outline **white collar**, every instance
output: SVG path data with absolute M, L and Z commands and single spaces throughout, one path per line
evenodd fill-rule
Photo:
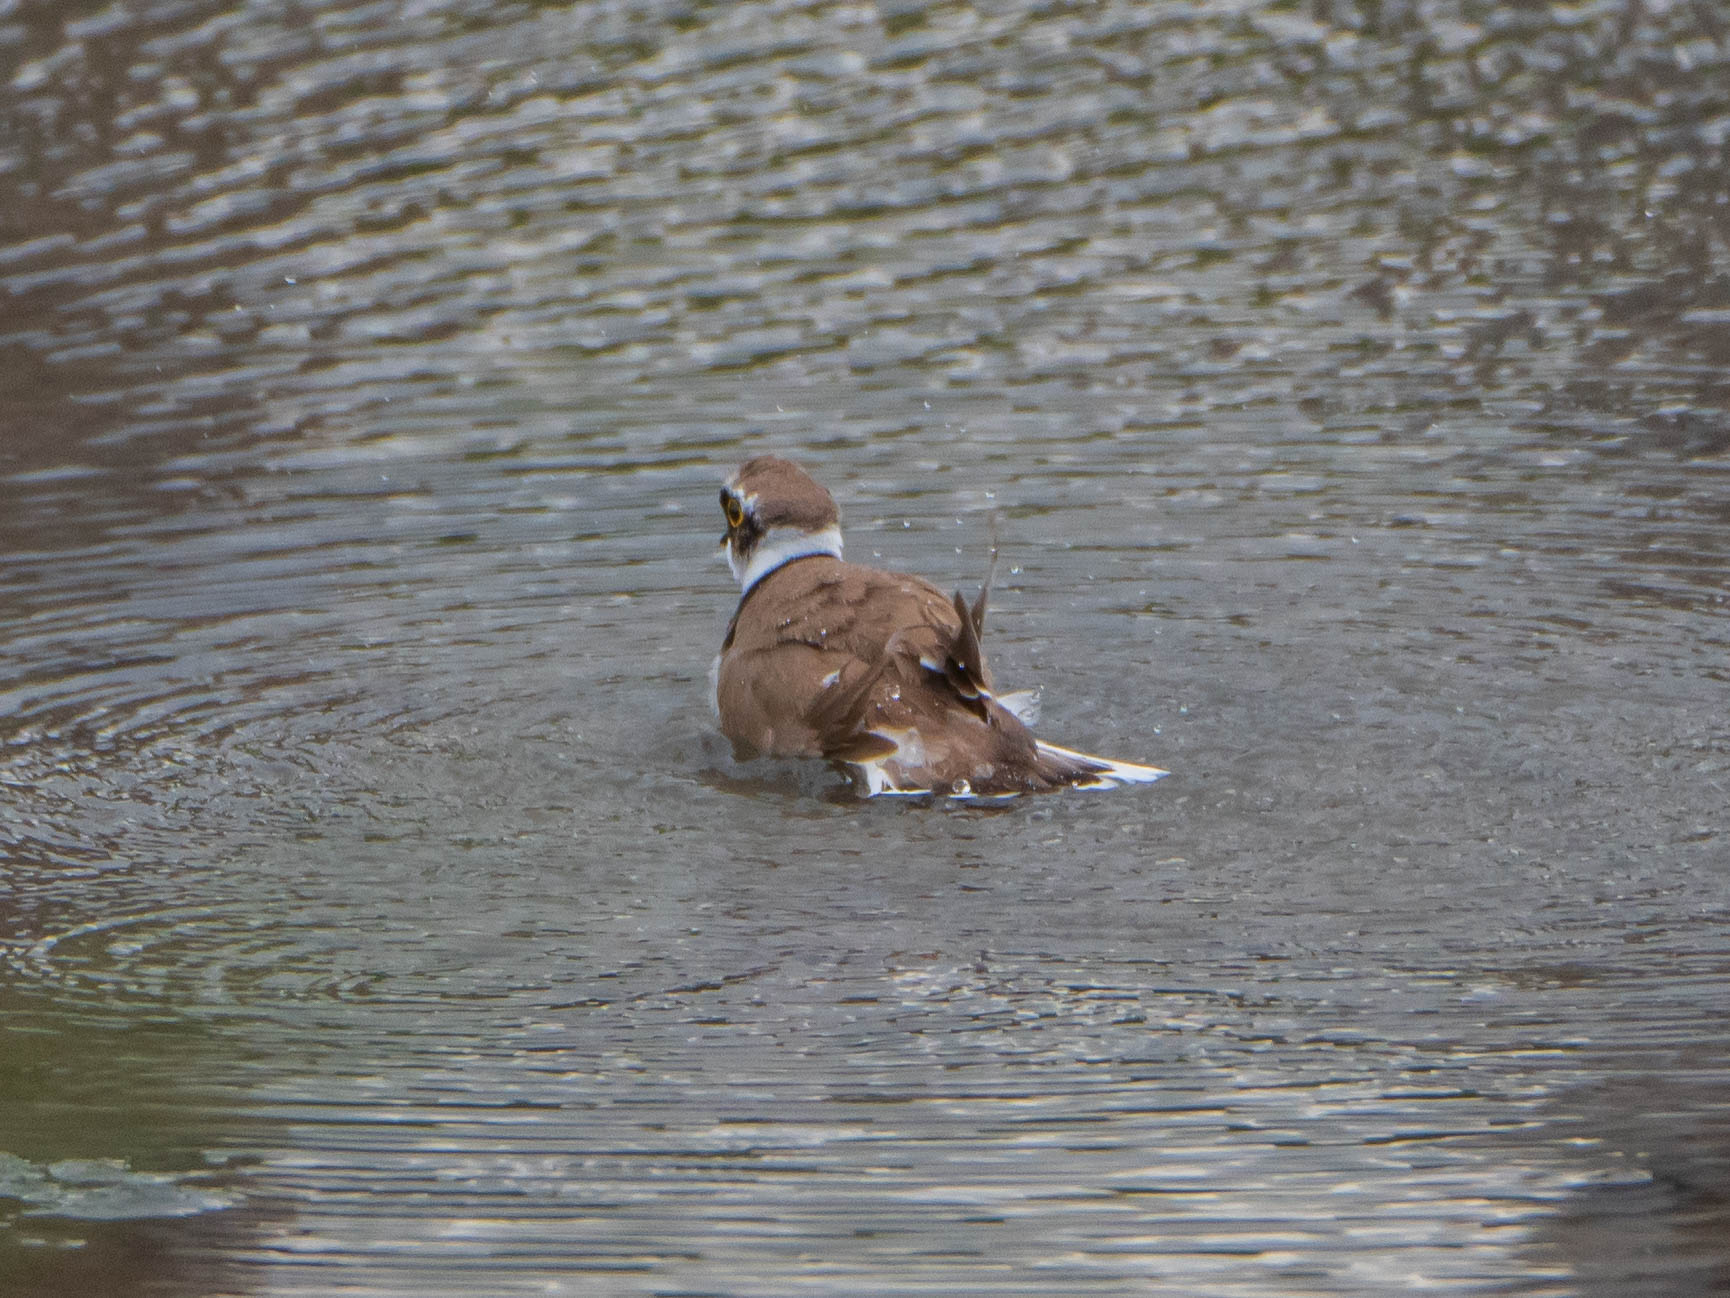
M 828 555 L 838 559 L 842 556 L 842 538 L 838 525 L 831 525 L 817 532 L 808 532 L 793 528 L 771 528 L 764 535 L 747 562 L 741 563 L 729 545 L 728 550 L 729 567 L 740 583 L 742 595 L 749 592 L 762 578 L 792 560 L 813 555 Z

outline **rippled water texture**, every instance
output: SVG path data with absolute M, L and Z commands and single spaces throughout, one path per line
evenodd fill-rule
M 1730 1289 L 1727 633 L 1730 629 L 1730 30 L 1712 4 L 573 4 L 11 0 L 0 16 L 0 1290 L 11 1295 L 1364 1294 L 1706 1295 Z M 990 635 L 1004 686 L 1042 685 L 1050 739 L 1174 770 L 1158 787 L 981 809 L 848 802 L 825 771 L 734 765 L 712 730 L 704 677 L 735 597 L 716 552 L 718 479 L 767 448 L 801 456 L 842 500 L 853 554 L 973 589 L 996 526 L 1003 548 Z

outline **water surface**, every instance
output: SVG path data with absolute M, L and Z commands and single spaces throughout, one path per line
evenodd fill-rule
M 1124 1294 L 1711 1294 L 1730 1284 L 1725 669 L 1730 612 L 1726 34 L 1700 7 L 1240 5 L 301 5 L 156 0 L 131 7 L 19 3 L 0 18 L 0 1014 L 0 1277 L 15 1294 Z M 717 480 L 766 449 L 800 456 L 842 501 L 851 554 L 972 590 L 996 524 L 1003 547 L 990 633 L 1000 682 L 1043 687 L 1045 735 L 1176 772 L 1158 787 L 984 809 L 848 802 L 823 770 L 734 765 L 709 721 L 705 674 L 735 597 L 715 550 Z

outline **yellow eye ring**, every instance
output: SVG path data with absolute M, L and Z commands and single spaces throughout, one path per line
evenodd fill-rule
M 729 497 L 725 500 L 724 511 L 727 522 L 730 528 L 737 528 L 744 522 L 745 516 L 744 508 L 736 497 Z

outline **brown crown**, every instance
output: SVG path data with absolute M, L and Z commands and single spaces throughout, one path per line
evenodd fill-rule
M 812 532 L 839 523 L 839 510 L 831 494 L 792 461 L 772 455 L 757 456 L 743 464 L 728 481 L 731 489 L 748 503 L 758 528 L 790 527 Z

